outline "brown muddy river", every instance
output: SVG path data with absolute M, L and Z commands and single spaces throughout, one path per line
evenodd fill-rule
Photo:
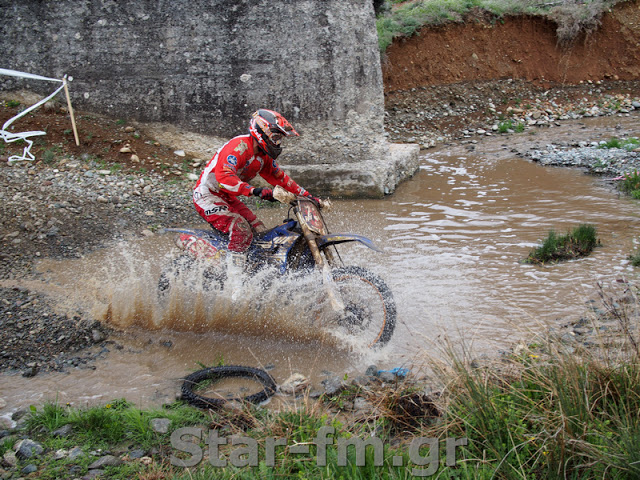
M 638 202 L 621 197 L 594 178 L 575 169 L 543 167 L 512 155 L 499 140 L 470 153 L 461 146 L 423 153 L 420 170 L 393 195 L 381 200 L 337 201 L 326 217 L 331 232 L 352 232 L 370 237 L 385 253 L 379 253 L 356 245 L 340 248 L 345 264 L 365 266 L 380 275 L 392 289 L 398 309 L 398 324 L 389 346 L 375 353 L 337 339 L 300 316 L 298 307 L 306 301 L 304 288 L 296 299 L 283 304 L 282 290 L 300 287 L 285 282 L 270 291 L 263 291 L 257 278 L 247 281 L 247 297 L 237 303 L 221 297 L 210 299 L 199 295 L 172 299 L 163 306 L 156 301 L 155 288 L 160 269 L 176 252 L 171 233 L 120 244 L 82 259 L 59 262 L 44 260 L 37 266 L 45 281 L 29 281 L 26 286 L 60 296 L 60 309 L 89 308 L 98 319 L 108 317 L 120 331 L 113 338 L 122 348 L 111 345 L 94 370 L 74 369 L 62 374 L 43 374 L 31 379 L 15 376 L 0 385 L 0 396 L 19 406 L 50 399 L 82 405 L 124 398 L 146 407 L 173 400 L 180 387 L 180 378 L 206 364 L 224 363 L 266 367 L 279 383 L 296 371 L 310 378 L 317 389 L 327 375 L 359 375 L 373 362 L 381 368 L 404 366 L 418 370 L 430 355 L 436 355 L 448 337 L 455 346 L 467 342 L 477 353 L 492 353 L 586 313 L 585 302 L 595 297 L 597 281 L 609 286 L 622 278 L 635 279 L 638 275 L 626 257 L 635 250 L 640 231 Z M 561 234 L 583 222 L 595 225 L 602 244 L 590 257 L 552 266 L 531 266 L 520 262 L 552 229 Z M 267 224 L 276 224 L 287 214 L 285 206 L 259 212 Z

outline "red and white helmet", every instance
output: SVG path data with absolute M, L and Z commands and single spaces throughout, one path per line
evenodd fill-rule
M 299 136 L 298 133 L 282 115 L 274 111 L 266 109 L 260 109 L 252 114 L 249 130 L 250 134 L 258 143 L 260 149 L 275 160 L 282 151 L 281 142 L 285 136 Z

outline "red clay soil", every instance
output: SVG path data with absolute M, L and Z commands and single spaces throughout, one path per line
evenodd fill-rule
M 552 21 L 541 17 L 519 16 L 496 22 L 480 17 L 462 24 L 454 23 L 439 27 L 423 29 L 419 35 L 397 41 L 389 47 L 383 65 L 384 84 L 386 93 L 423 86 L 510 78 L 526 80 L 540 85 L 552 83 L 568 84 L 609 79 L 618 80 L 640 80 L 640 0 L 621 3 L 600 19 L 601 25 L 591 34 L 579 36 L 570 46 L 562 47 L 558 44 L 557 25 Z

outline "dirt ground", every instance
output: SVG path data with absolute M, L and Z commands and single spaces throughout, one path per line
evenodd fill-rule
M 31 151 L 39 161 L 45 164 L 56 164 L 63 158 L 73 158 L 81 159 L 87 163 L 94 162 L 101 163 L 107 169 L 118 171 L 144 174 L 153 172 L 162 173 L 168 180 L 182 177 L 191 167 L 193 156 L 178 151 L 173 147 L 152 137 L 147 131 L 132 123 L 127 123 L 120 119 L 105 117 L 94 113 L 74 112 L 79 142 L 76 146 L 71 120 L 64 98 L 51 102 L 16 120 L 13 125 L 16 131 L 46 131 L 46 136 L 32 137 L 34 141 Z M 40 99 L 26 92 L 12 92 L 4 95 L 4 99 L 0 104 L 0 122 L 3 123 Z M 24 147 L 22 141 L 6 144 L 3 141 L 0 145 L 0 155 L 4 161 L 11 155 L 20 155 Z

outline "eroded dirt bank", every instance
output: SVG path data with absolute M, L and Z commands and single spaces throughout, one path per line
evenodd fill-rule
M 519 16 L 497 21 L 479 16 L 470 18 L 463 24 L 451 24 L 435 28 L 425 28 L 416 36 L 396 42 L 389 48 L 383 61 L 384 86 L 387 94 L 402 90 L 425 86 L 512 78 L 529 81 L 539 85 L 554 83 L 569 85 L 608 79 L 617 80 L 637 80 L 640 75 L 640 7 L 638 0 L 615 5 L 612 11 L 602 17 L 600 26 L 591 34 L 581 34 L 571 45 L 563 46 L 558 44 L 557 23 L 540 17 Z

